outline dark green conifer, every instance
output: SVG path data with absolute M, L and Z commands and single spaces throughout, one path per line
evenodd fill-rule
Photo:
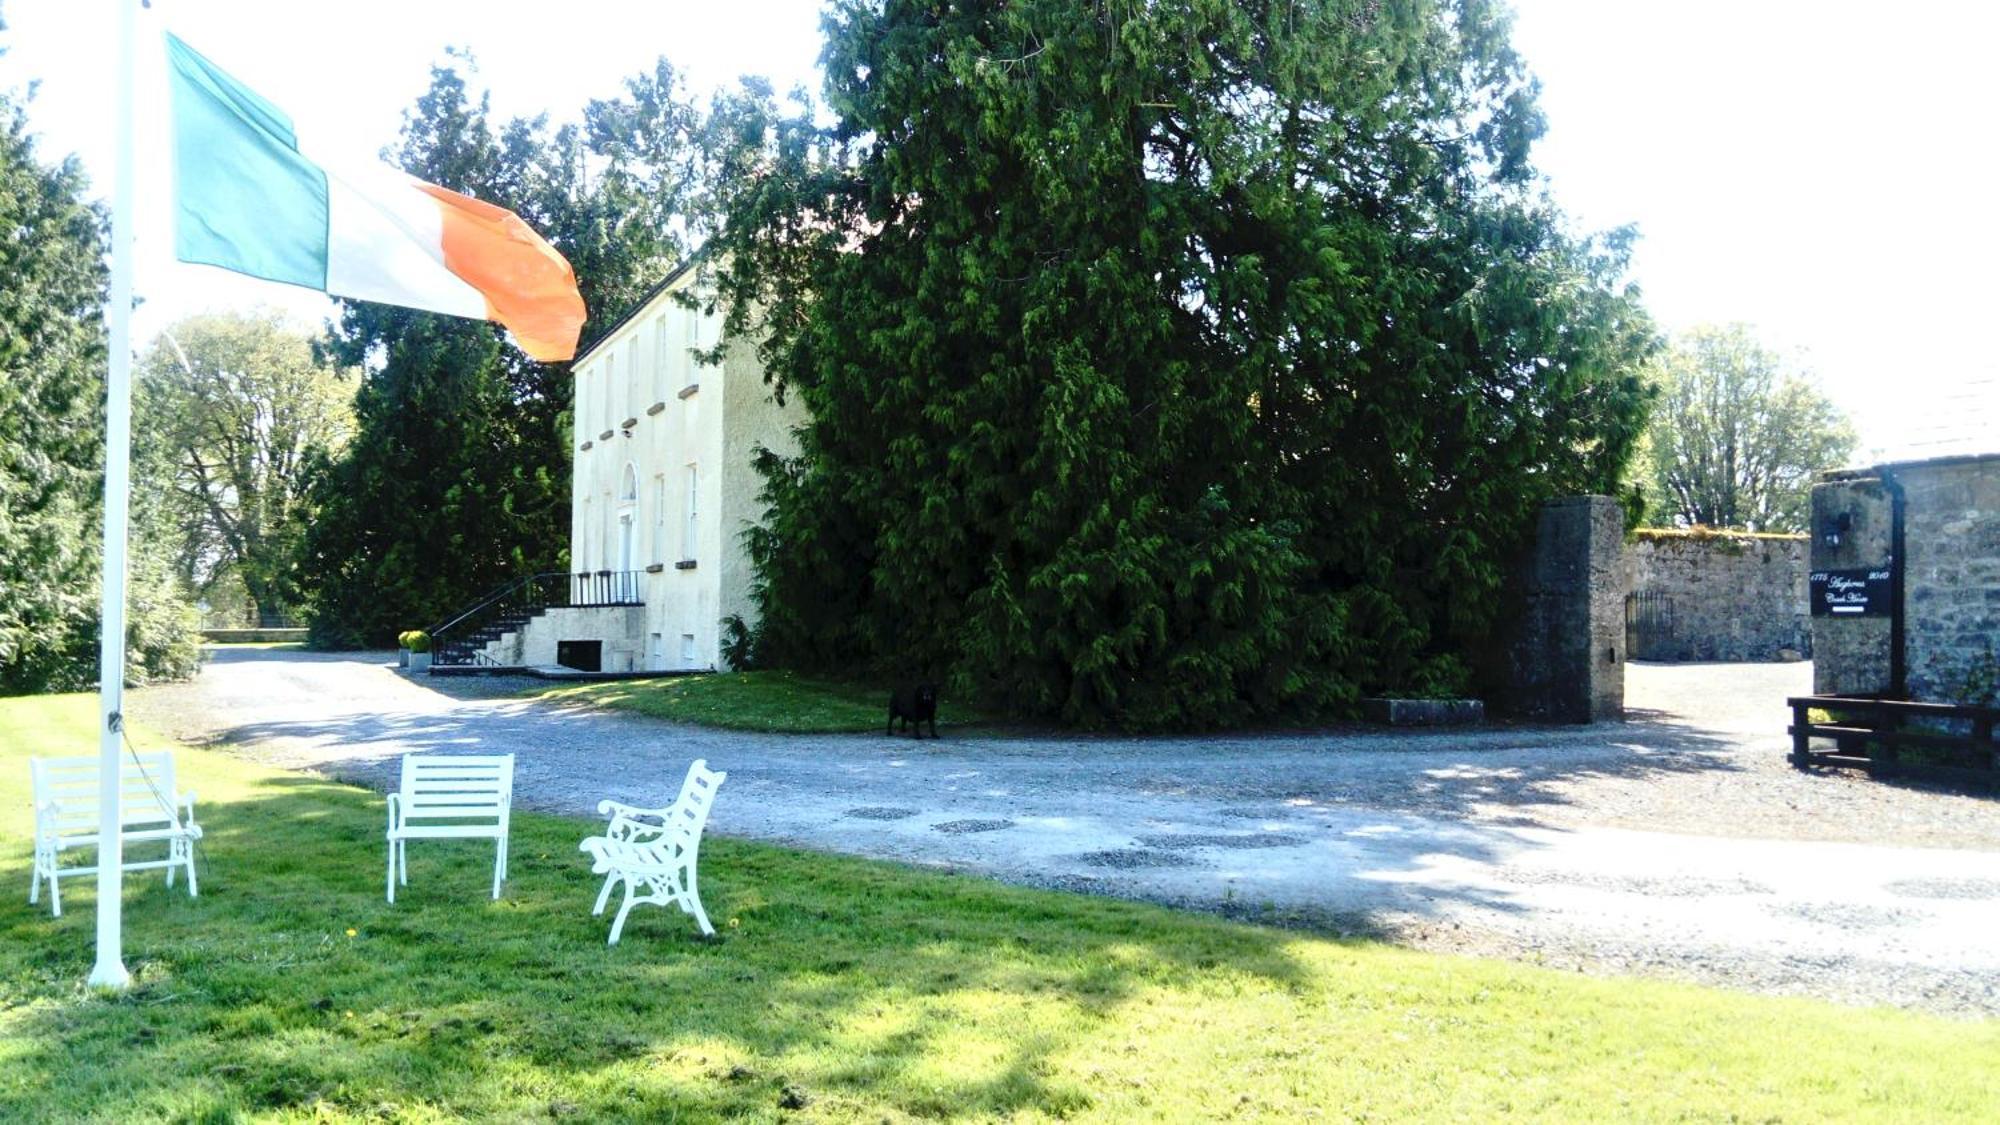
M 1541 126 L 1532 79 L 1509 47 L 1504 9 L 1485 0 L 1204 0 L 1167 4 L 1073 0 L 835 0 L 826 21 L 827 126 L 751 87 L 716 114 L 728 225 L 718 244 L 737 332 L 754 332 L 776 382 L 812 410 L 796 461 L 769 461 L 771 524 L 752 541 L 764 584 L 761 658 L 800 666 L 941 675 L 1017 714 L 1143 729 L 1338 714 L 1364 691 L 1462 691 L 1493 636 L 1507 562 L 1546 497 L 1616 488 L 1645 416 L 1645 392 L 1634 371 L 1653 343 L 1648 319 L 1622 283 L 1625 238 L 1571 238 L 1527 159 Z

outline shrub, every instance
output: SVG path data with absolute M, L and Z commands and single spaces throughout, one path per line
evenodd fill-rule
M 430 636 L 422 630 L 410 630 L 399 634 L 398 639 L 400 646 L 414 653 L 430 652 Z

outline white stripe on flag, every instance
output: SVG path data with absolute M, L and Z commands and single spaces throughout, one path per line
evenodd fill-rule
M 417 180 L 385 165 L 339 165 L 310 154 L 326 173 L 329 202 L 327 289 L 333 295 L 412 307 L 449 315 L 485 320 L 488 314 L 487 300 L 479 291 L 446 268 L 443 259 L 442 215 L 436 201 L 416 187 Z

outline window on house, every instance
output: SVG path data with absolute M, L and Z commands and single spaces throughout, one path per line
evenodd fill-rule
M 602 508 L 599 533 L 600 540 L 598 570 L 603 571 L 613 570 L 616 562 L 616 552 L 618 548 L 619 512 L 614 493 L 610 490 L 606 490 L 601 494 Z
M 670 359 L 667 315 L 663 312 L 655 317 L 653 327 L 654 348 L 652 389 L 654 402 L 664 402 L 667 396 Z
M 667 519 L 666 475 L 662 473 L 656 475 L 653 493 L 654 526 L 654 562 L 663 565 L 667 562 L 668 542 L 667 538 L 669 523 Z
M 579 572 L 589 571 L 592 560 L 591 537 L 594 529 L 592 501 L 587 497 L 582 503 L 580 520 L 577 525 L 577 531 L 572 540 L 575 557 L 572 561 L 574 569 Z
M 628 503 L 636 501 L 638 490 L 636 471 L 634 464 L 627 462 L 622 473 L 619 497 L 621 501 Z
M 636 327 L 626 343 L 626 355 L 627 381 L 638 394 L 627 394 L 620 420 L 635 419 L 643 405 L 635 400 L 642 394 L 647 382 L 642 374 L 640 360 L 639 336 Z
M 682 349 L 684 386 L 696 386 L 700 375 L 700 366 L 695 357 L 694 352 L 703 345 L 700 330 L 700 311 L 695 308 L 683 309 L 683 331 L 686 346 Z
M 594 437 L 590 423 L 590 411 L 593 405 L 591 392 L 595 365 L 588 368 L 578 370 L 573 385 L 572 421 L 575 438 L 579 444 Z
M 605 378 L 602 411 L 602 426 L 600 432 L 610 432 L 618 419 L 614 413 L 619 387 L 617 372 L 617 357 L 615 353 L 606 354 L 604 366 Z
M 691 463 L 686 467 L 685 520 L 682 559 L 687 560 L 694 560 L 697 544 L 698 512 L 698 465 Z
M 696 666 L 696 646 L 694 633 L 683 633 L 681 637 L 681 662 L 683 668 L 692 668 Z

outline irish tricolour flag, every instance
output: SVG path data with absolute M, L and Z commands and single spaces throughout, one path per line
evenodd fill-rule
M 510 211 L 421 181 L 379 163 L 339 164 L 326 160 L 281 111 L 170 34 L 167 38 L 176 166 L 177 258 L 324 291 L 333 295 L 499 322 L 530 356 L 547 362 L 572 359 L 586 312 L 571 267 L 564 257 Z

